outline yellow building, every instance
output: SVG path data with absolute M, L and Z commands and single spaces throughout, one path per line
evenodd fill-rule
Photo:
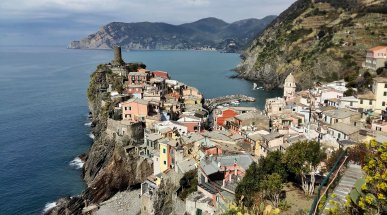
M 169 169 L 169 148 L 170 148 L 167 141 L 161 141 L 159 142 L 160 150 L 160 160 L 159 158 L 160 166 L 160 172 L 163 172 Z
M 371 109 L 375 111 L 376 113 L 380 113 L 387 108 L 387 78 L 381 77 L 377 77 L 373 79 L 372 93 L 371 91 L 370 91 L 364 94 L 361 94 L 356 97 L 359 99 L 359 103 L 358 107 L 360 108 L 367 109 Z
M 160 171 L 161 173 L 169 169 L 173 169 L 175 164 L 175 149 L 178 144 L 178 142 L 177 141 L 172 139 L 173 140 L 168 139 L 164 139 L 160 141 L 159 140 L 160 154 L 159 160 L 160 166 Z

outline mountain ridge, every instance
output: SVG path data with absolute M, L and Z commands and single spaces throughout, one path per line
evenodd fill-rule
M 89 35 L 85 38 L 78 41 L 72 41 L 67 48 L 90 49 L 111 49 L 114 45 L 118 45 L 126 49 L 143 50 L 190 49 L 194 49 L 211 48 L 219 50 L 240 50 L 273 20 L 276 16 L 267 16 L 261 19 L 257 19 L 253 18 L 240 20 L 235 22 L 229 23 L 217 18 L 211 17 L 201 19 L 194 22 L 175 25 L 162 22 L 138 22 L 132 23 L 116 22 L 112 22 L 99 28 L 97 32 Z

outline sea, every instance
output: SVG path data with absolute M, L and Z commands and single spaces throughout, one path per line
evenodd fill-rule
M 55 200 L 61 197 L 77 195 L 86 187 L 81 177 L 82 162 L 77 156 L 87 151 L 92 143 L 92 137 L 89 126 L 86 93 L 90 75 L 94 71 L 98 64 L 111 62 L 114 53 L 110 50 L 82 50 L 68 49 L 64 46 L 0 46 L 0 214 L 40 214 L 45 210 L 55 205 Z M 266 98 L 280 96 L 281 90 L 265 91 L 261 89 L 253 90 L 253 83 L 245 80 L 228 78 L 235 73 L 231 71 L 240 61 L 239 54 L 200 51 L 125 51 L 121 54 L 126 62 L 142 62 L 147 65 L 147 69 L 167 71 L 172 78 L 197 88 L 208 98 L 233 94 L 243 94 L 255 97 L 257 101 L 246 105 L 253 106 L 262 109 Z

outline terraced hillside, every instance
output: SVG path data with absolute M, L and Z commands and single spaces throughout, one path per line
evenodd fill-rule
M 271 23 L 251 44 L 242 54 L 242 61 L 237 70 L 242 78 L 262 81 L 268 89 L 281 85 L 287 75 L 291 72 L 295 75 L 301 89 L 311 86 L 314 81 L 330 81 L 343 78 L 352 78 L 358 76 L 367 49 L 374 46 L 387 44 L 387 0 L 381 0 L 306 0 L 298 0 Z

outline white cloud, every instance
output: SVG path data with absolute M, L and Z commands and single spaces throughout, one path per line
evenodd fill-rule
M 259 18 L 267 15 L 278 14 L 289 6 L 295 0 L 108 0 L 110 1 L 102 0 L 1 0 L 0 5 L 0 20 L 6 20 L 13 19 L 17 20 L 36 19 L 45 19 L 64 17 L 70 17 L 74 14 L 80 15 L 100 14 L 104 16 L 109 16 L 115 19 L 114 21 L 156 21 L 175 22 L 173 23 L 194 21 L 194 19 L 202 18 L 211 16 L 229 20 L 230 21 L 236 21 L 237 19 L 254 17 Z M 106 20 L 107 23 L 114 20 Z

